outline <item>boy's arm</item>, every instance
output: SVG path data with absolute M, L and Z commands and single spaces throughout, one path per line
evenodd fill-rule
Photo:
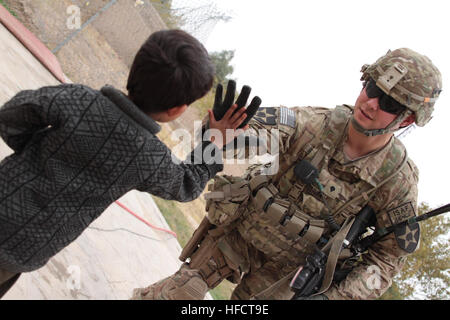
M 165 145 L 155 137 L 154 141 L 149 144 L 152 148 L 158 148 L 148 153 L 156 159 L 161 159 L 154 171 L 154 173 L 139 190 L 149 192 L 165 199 L 182 201 L 180 202 L 190 201 L 198 197 L 205 187 L 206 183 L 219 172 L 223 170 L 222 150 L 223 144 L 231 141 L 238 132 L 246 130 L 246 126 L 242 129 L 237 129 L 242 123 L 246 119 L 245 108 L 237 109 L 239 105 L 235 104 L 226 112 L 221 119 L 217 121 L 210 110 L 210 126 L 221 133 L 222 137 L 216 137 L 212 136 L 208 139 L 201 142 L 191 153 L 182 164 Z M 166 151 L 163 157 L 159 156 L 162 150 Z M 224 133 L 229 130 L 230 136 Z
M 29 90 L 21 91 L 5 104 L 0 110 L 0 135 L 8 146 L 16 152 L 22 150 L 33 134 L 40 130 L 45 130 L 49 127 L 56 125 L 58 121 L 57 117 L 52 116 L 49 112 L 49 108 L 53 99 L 57 96 L 61 89 L 60 87 L 44 87 L 37 90 Z
M 145 158 L 143 165 L 150 166 L 151 173 L 144 183 L 137 188 L 138 190 L 148 192 L 159 197 L 169 200 L 176 200 L 182 202 L 186 202 L 191 201 L 197 198 L 205 188 L 207 182 L 223 169 L 221 150 L 213 143 L 204 141 L 195 148 L 188 156 L 184 162 L 175 157 L 170 150 L 160 140 L 155 137 L 154 141 L 150 141 L 147 145 L 149 149 L 145 152 L 150 154 L 150 158 Z

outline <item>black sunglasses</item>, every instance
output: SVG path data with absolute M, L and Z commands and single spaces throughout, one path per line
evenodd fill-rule
M 393 98 L 384 93 L 376 84 L 374 80 L 370 78 L 366 83 L 365 87 L 367 96 L 370 98 L 374 98 L 379 97 L 379 103 L 380 109 L 386 112 L 397 115 L 401 114 L 406 108 L 405 106 L 398 102 Z

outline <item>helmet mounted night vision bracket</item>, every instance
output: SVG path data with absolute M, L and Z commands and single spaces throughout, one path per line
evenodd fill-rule
M 377 70 L 380 75 L 377 80 L 376 85 L 381 89 L 387 94 L 389 95 L 390 92 L 407 73 L 408 69 L 400 63 L 396 62 L 390 67 L 385 71 L 378 65 Z M 366 129 L 359 125 L 354 117 L 352 117 L 352 123 L 355 129 L 360 132 L 367 136 L 374 136 L 393 132 L 399 129 L 396 126 L 404 121 L 412 113 L 410 110 L 406 110 L 399 115 L 396 119 L 385 128 L 381 129 Z M 365 65 L 362 70 L 363 72 L 367 69 L 367 65 Z
M 376 85 L 380 88 L 388 95 L 391 90 L 407 73 L 408 69 L 400 63 L 396 62 L 389 68 L 384 72 L 379 65 L 377 68 L 377 70 L 380 74 L 376 83 Z

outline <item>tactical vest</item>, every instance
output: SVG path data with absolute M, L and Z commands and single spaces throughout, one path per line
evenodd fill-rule
M 248 178 L 251 195 L 246 208 L 235 225 L 243 238 L 265 254 L 271 260 L 277 262 L 288 272 L 305 262 L 305 257 L 314 250 L 315 244 L 323 237 L 330 236 L 331 230 L 322 217 L 322 213 L 327 210 L 325 203 L 327 203 L 330 211 L 337 223 L 341 224 L 349 217 L 355 216 L 368 202 L 376 210 L 382 206 L 382 197 L 378 203 L 373 196 L 376 190 L 400 170 L 406 162 L 406 151 L 401 143 L 393 142 L 390 152 L 402 152 L 402 157 L 396 157 L 397 162 L 385 161 L 370 179 L 372 181 L 354 180 L 353 170 L 357 167 L 343 166 L 333 158 L 337 149 L 342 148 L 352 110 L 350 106 L 338 106 L 331 112 L 323 111 L 324 121 L 314 134 L 306 133 L 294 140 L 288 151 L 281 156 L 279 173 L 271 176 L 261 175 L 261 166 L 255 166 L 249 170 Z M 300 159 L 306 159 L 319 169 L 319 180 L 324 187 L 323 195 L 316 185 L 305 185 L 295 177 L 294 168 Z

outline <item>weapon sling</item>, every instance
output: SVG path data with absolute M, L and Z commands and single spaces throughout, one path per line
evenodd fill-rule
M 355 219 L 353 216 L 351 219 L 347 219 L 344 224 L 340 231 L 328 242 L 322 250 L 325 253 L 329 250 L 324 278 L 320 290 L 316 293 L 314 295 L 320 294 L 328 290 L 332 282 L 335 269 L 344 241 Z M 400 165 L 397 170 L 396 170 L 378 185 L 374 187 L 366 193 L 352 199 L 336 211 L 339 212 L 341 211 L 350 204 L 357 201 L 363 197 L 368 197 L 367 202 L 375 194 L 374 192 L 393 178 L 397 173 L 401 171 L 404 166 L 407 162 L 408 157 L 406 150 L 405 152 L 404 159 Z

